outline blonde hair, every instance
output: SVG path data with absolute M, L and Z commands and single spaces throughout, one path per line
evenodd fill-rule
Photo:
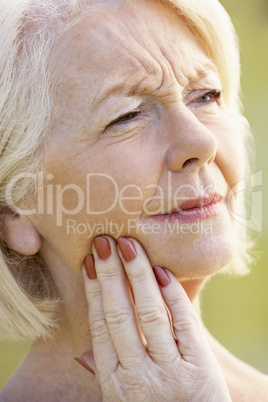
M 21 202 L 33 188 L 29 173 L 36 171 L 40 163 L 40 150 L 43 139 L 47 131 L 53 106 L 52 91 L 53 66 L 50 57 L 59 37 L 81 18 L 81 12 L 87 9 L 88 5 L 86 1 L 76 0 L 1 0 L 0 17 L 0 162 L 0 214 L 5 214 L 8 207 L 6 196 L 7 185 L 19 174 L 25 178 L 18 183 L 13 199 L 14 204 Z M 56 324 L 55 312 L 59 310 L 59 301 L 48 271 L 38 255 L 26 257 L 11 250 L 1 240 L 0 265 L 0 338 L 31 339 L 51 337 Z M 247 144 L 251 139 L 245 120 L 241 115 L 239 98 L 240 80 L 239 52 L 236 35 L 232 24 L 228 15 L 217 0 L 166 0 L 185 21 L 199 39 L 206 53 L 216 66 L 223 86 L 225 103 L 236 117 L 240 128 L 246 156 Z M 242 230 L 238 235 L 242 245 L 237 245 L 240 253 L 233 267 L 228 269 L 235 273 L 243 274 L 247 271 L 246 232 Z

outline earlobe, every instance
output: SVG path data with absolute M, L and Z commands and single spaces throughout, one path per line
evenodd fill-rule
M 36 254 L 39 250 L 41 246 L 42 242 L 41 237 L 39 233 L 36 228 L 27 216 L 13 215 L 9 214 L 4 216 L 0 219 L 0 236 L 3 241 L 7 244 L 7 246 L 15 251 L 25 255 L 32 255 Z

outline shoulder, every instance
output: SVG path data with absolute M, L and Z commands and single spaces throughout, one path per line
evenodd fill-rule
M 49 388 L 46 389 L 46 393 L 44 392 L 44 388 L 43 384 L 39 382 L 38 386 L 32 379 L 30 379 L 18 370 L 9 381 L 2 390 L 0 394 L 0 402 L 6 402 L 27 401 L 31 401 L 46 402 L 53 399 L 45 399 L 42 395 L 49 395 Z
M 212 350 L 221 368 L 228 386 L 231 396 L 233 402 L 268 402 L 268 376 L 262 373 L 236 357 L 220 344 L 207 332 L 207 336 Z
M 236 402 L 268 402 L 268 376 L 263 374 L 257 370 L 251 367 L 238 359 L 237 360 L 232 369 L 225 370 L 225 374 L 227 383 L 232 399 L 232 401 Z
M 20 400 L 21 394 L 22 393 L 17 392 L 17 391 L 12 385 L 12 380 L 10 380 L 5 386 L 1 392 L 0 393 L 0 402 L 12 402 Z

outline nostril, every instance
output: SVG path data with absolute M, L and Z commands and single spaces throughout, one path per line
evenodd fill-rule
M 182 168 L 184 168 L 188 165 L 194 163 L 198 161 L 198 158 L 190 158 L 186 160 L 183 165 Z

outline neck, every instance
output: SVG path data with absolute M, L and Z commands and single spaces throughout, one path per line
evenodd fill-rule
M 200 278 L 198 279 L 188 279 L 181 281 L 180 282 L 188 296 L 195 309 L 197 314 L 201 318 L 200 308 L 199 303 L 199 294 L 206 279 L 204 278 Z
M 52 391 L 53 393 L 57 392 L 61 399 L 66 401 L 81 400 L 88 400 L 92 398 L 95 400 L 101 400 L 101 391 L 95 376 L 89 373 L 76 362 L 74 358 L 79 356 L 86 351 L 92 349 L 92 345 L 87 315 L 87 306 L 86 297 L 81 297 L 84 293 L 81 275 L 73 273 L 72 281 L 63 281 L 60 288 L 60 292 L 64 302 L 64 310 L 62 318 L 59 324 L 59 330 L 56 331 L 54 337 L 50 341 L 39 340 L 34 343 L 29 354 L 18 373 L 23 375 L 25 382 L 29 383 L 29 378 L 32 383 L 32 393 L 36 388 L 36 394 L 40 396 L 44 393 L 44 400 L 48 400 L 47 391 L 54 384 Z M 186 280 L 182 284 L 194 306 L 197 313 L 200 317 L 199 300 L 198 295 L 203 281 L 195 280 Z M 81 399 L 81 395 L 85 395 L 85 399 Z M 36 378 L 40 378 L 40 382 L 36 381 Z

